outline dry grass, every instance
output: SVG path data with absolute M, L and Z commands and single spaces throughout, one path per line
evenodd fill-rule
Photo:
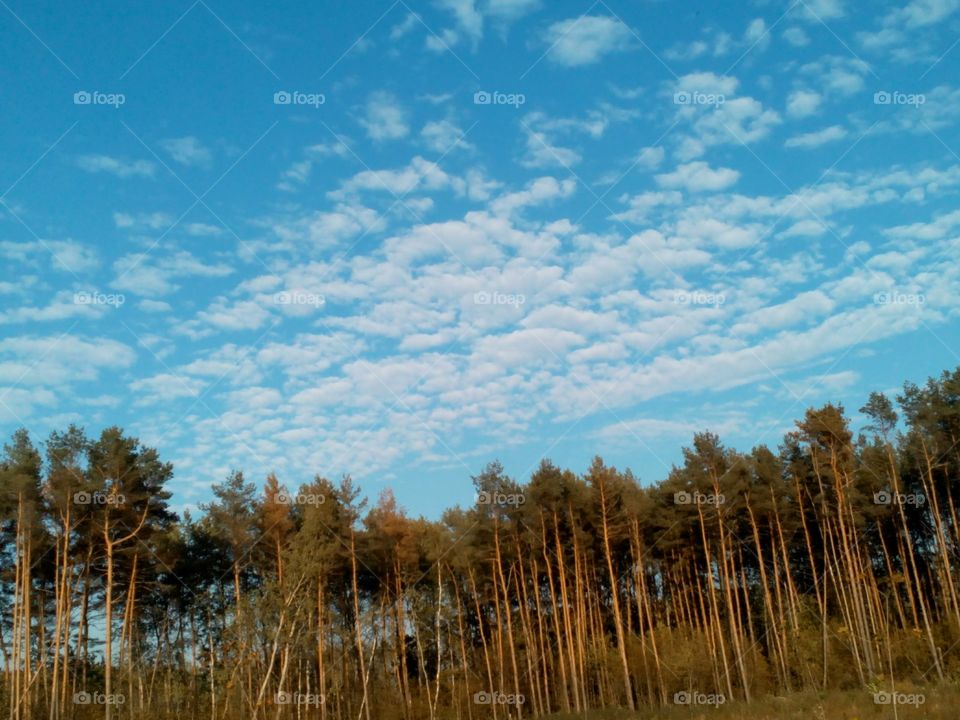
M 898 688 L 898 692 L 908 695 L 923 695 L 924 703 L 917 705 L 895 705 L 875 703 L 873 693 L 864 690 L 853 691 L 803 692 L 782 697 L 769 696 L 750 703 L 726 703 L 720 706 L 674 706 L 660 709 L 642 710 L 632 713 L 623 710 L 591 711 L 587 714 L 563 713 L 549 716 L 551 720 L 683 720 L 918 720 L 956 720 L 960 715 L 960 686 L 940 685 L 920 688 Z

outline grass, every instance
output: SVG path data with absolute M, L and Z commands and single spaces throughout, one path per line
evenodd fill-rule
M 586 714 L 562 713 L 550 715 L 549 720 L 684 720 L 909 720 L 955 720 L 960 717 L 960 686 L 944 684 L 919 688 L 898 688 L 902 701 L 910 700 L 910 694 L 924 698 L 922 704 L 910 705 L 881 704 L 874 701 L 874 695 L 867 690 L 851 691 L 801 692 L 785 696 L 769 696 L 757 699 L 750 703 L 730 702 L 719 705 L 677 705 L 664 708 L 643 709 L 633 713 L 625 710 L 590 711 Z

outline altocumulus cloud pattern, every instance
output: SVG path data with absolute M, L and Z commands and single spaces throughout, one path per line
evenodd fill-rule
M 72 421 L 93 429 L 117 422 L 174 462 L 176 499 L 188 506 L 209 499 L 209 486 L 239 464 L 253 477 L 274 470 L 290 484 L 349 471 L 372 491 L 389 482 L 406 505 L 426 514 L 473 497 L 465 478 L 495 456 L 516 476 L 525 477 L 543 455 L 585 469 L 588 447 L 652 480 L 665 476 L 683 439 L 708 426 L 737 446 L 776 442 L 804 407 L 833 399 L 857 408 L 868 389 L 889 388 L 957 364 L 960 150 L 956 121 L 960 15 L 953 0 L 861 3 L 821 0 L 705 5 L 617 1 L 460 0 L 290 4 L 197 2 L 133 5 L 6 1 L 0 10 L 5 108 L 0 121 L 0 415 L 4 436 L 24 425 L 38 438 Z

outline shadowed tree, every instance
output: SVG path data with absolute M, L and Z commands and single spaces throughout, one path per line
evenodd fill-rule
M 0 518 L 2 522 L 3 556 L 13 555 L 12 563 L 4 562 L 3 580 L 12 595 L 10 634 L 12 647 L 9 651 L 4 647 L 5 667 L 13 670 L 6 673 L 9 716 L 15 720 L 30 720 L 36 695 L 33 653 L 34 642 L 34 614 L 33 577 L 34 557 L 42 557 L 50 540 L 43 526 L 41 486 L 42 460 L 25 429 L 15 433 L 10 443 L 4 446 L 4 455 L 0 465 Z M 14 573 L 12 579 L 9 574 L 11 567 Z

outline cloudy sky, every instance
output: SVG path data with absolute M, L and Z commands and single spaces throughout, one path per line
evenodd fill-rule
M 959 364 L 960 152 L 960 0 L 858 3 L 847 0 L 757 0 L 741 3 L 507 0 L 284 3 L 83 3 L 4 0 L 0 9 L 0 194 L 0 431 L 25 426 L 39 439 L 73 421 L 93 432 L 118 423 L 176 463 L 175 500 L 181 508 L 209 498 L 209 486 L 237 467 L 258 481 L 272 469 L 289 485 L 350 471 L 371 496 L 389 485 L 410 511 L 429 514 L 472 497 L 469 476 L 495 457 L 521 478 L 544 456 L 581 471 L 595 453 L 650 480 L 662 478 L 696 429 L 713 429 L 734 447 L 774 444 L 808 405 L 840 400 L 854 417 L 870 389 L 888 390 Z

